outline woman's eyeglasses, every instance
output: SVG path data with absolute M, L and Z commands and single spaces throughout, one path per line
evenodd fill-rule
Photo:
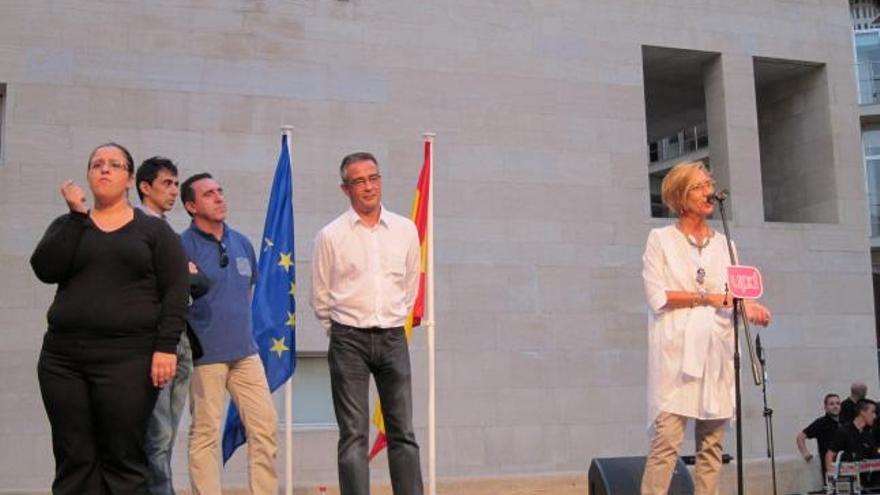
M 687 189 L 688 192 L 695 190 L 700 190 L 715 189 L 717 183 L 713 180 L 708 180 L 700 182 L 690 185 Z
M 97 160 L 89 164 L 89 168 L 92 170 L 103 170 L 105 167 L 113 171 L 128 171 L 128 166 L 126 163 L 117 161 L 109 161 Z

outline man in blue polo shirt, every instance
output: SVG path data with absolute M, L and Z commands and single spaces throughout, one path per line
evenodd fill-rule
M 227 389 L 241 414 L 248 446 L 249 486 L 251 494 L 274 494 L 278 491 L 275 461 L 277 448 L 276 431 L 276 415 L 263 368 L 252 333 L 251 322 L 250 296 L 256 277 L 256 257 L 252 246 L 246 237 L 225 224 L 227 209 L 221 185 L 210 174 L 204 173 L 189 177 L 181 186 L 181 199 L 193 222 L 181 236 L 185 251 L 210 281 L 210 290 L 190 307 L 190 320 L 202 345 L 203 356 L 195 360 L 191 386 L 192 423 L 190 433 L 189 464 L 193 494 L 221 494 L 220 469 L 220 428 L 225 410 Z

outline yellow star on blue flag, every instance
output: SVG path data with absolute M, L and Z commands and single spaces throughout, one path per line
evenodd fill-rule
M 273 345 L 270 348 L 271 351 L 277 353 L 278 358 L 281 358 L 284 352 L 289 350 L 289 347 L 286 346 L 284 342 L 284 336 L 278 339 L 272 338 Z
M 260 253 L 257 282 L 255 286 L 252 304 L 252 330 L 263 364 L 270 390 L 274 391 L 286 382 L 294 372 L 296 361 L 295 319 L 296 305 L 293 289 L 296 282 L 294 258 L 294 226 L 291 163 L 287 139 L 283 136 L 281 149 L 270 194 L 262 239 L 264 246 Z M 222 441 L 224 463 L 231 457 L 236 448 L 245 442 L 246 436 L 239 414 L 234 404 L 230 404 Z
M 283 267 L 285 271 L 289 271 L 291 266 L 295 263 L 293 261 L 291 258 L 291 253 L 285 253 L 281 252 L 279 256 L 279 260 L 277 265 Z

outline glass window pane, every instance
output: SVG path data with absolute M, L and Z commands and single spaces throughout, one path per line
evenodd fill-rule
M 293 408 L 292 412 L 294 426 L 335 426 L 336 422 L 332 402 L 329 368 L 326 355 L 298 355 L 296 368 L 293 378 Z M 273 395 L 279 420 L 283 428 L 284 414 L 284 387 L 280 387 Z
M 872 237 L 880 236 L 880 159 L 866 159 L 866 172 L 868 184 L 869 208 L 870 213 L 871 231 Z
M 876 130 L 864 130 L 862 136 L 863 137 L 864 153 L 866 157 L 880 156 L 880 129 Z

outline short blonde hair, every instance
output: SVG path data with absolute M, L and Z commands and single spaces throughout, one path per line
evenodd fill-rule
M 676 215 L 680 213 L 683 207 L 689 186 L 693 183 L 695 176 L 701 171 L 709 174 L 709 171 L 703 162 L 699 161 L 687 161 L 677 163 L 664 178 L 661 185 L 661 197 L 664 204 Z

